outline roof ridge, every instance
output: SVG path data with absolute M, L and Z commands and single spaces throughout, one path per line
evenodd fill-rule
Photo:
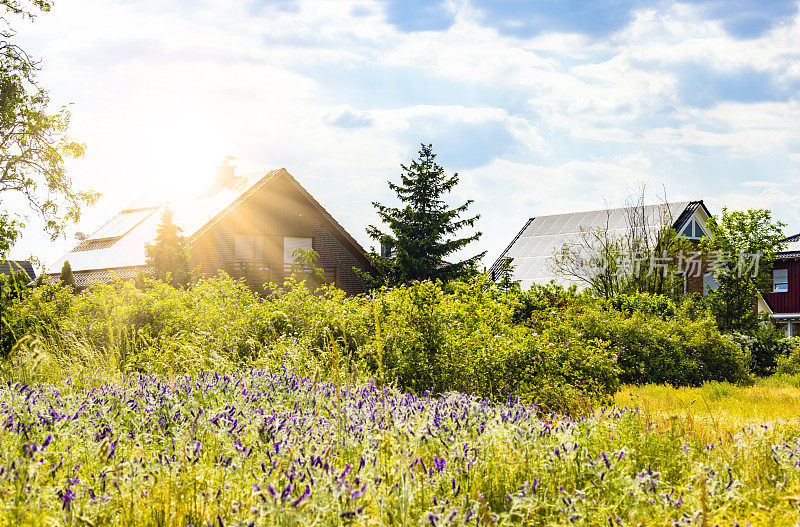
M 640 205 L 634 205 L 618 207 L 596 209 L 581 211 L 575 211 L 562 213 L 541 215 L 533 217 L 532 219 L 559 216 L 579 214 L 585 214 L 601 212 L 609 212 L 635 208 L 641 206 L 646 207 L 654 207 L 684 204 L 688 205 L 698 203 L 703 203 L 703 200 L 686 200 L 682 201 L 676 201 L 664 203 L 659 203 Z

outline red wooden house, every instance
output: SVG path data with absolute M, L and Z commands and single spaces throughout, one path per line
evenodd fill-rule
M 778 254 L 772 270 L 773 282 L 771 292 L 764 296 L 771 310 L 773 317 L 779 325 L 786 331 L 789 336 L 800 336 L 800 233 L 783 240 L 786 244 L 785 250 Z

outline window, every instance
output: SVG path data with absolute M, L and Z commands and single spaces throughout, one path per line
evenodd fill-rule
M 283 237 L 279 236 L 267 236 L 236 233 L 234 239 L 234 257 L 236 264 L 236 268 L 240 270 L 251 270 L 266 271 L 271 266 L 277 264 L 279 268 L 284 257 L 283 252 Z
M 237 234 L 233 239 L 233 249 L 234 259 L 238 267 L 244 269 L 249 269 L 253 267 L 253 261 L 255 258 L 255 237 L 251 234 Z
M 313 241 L 312 238 L 291 237 L 284 237 L 284 264 L 293 264 L 295 259 L 294 255 L 294 251 L 298 249 L 311 250 L 313 245 Z
M 694 234 L 695 238 L 702 238 L 706 235 L 705 233 L 697 221 L 693 221 L 694 229 Z
M 788 292 L 788 269 L 774 269 L 773 272 L 773 286 L 772 293 L 784 292 Z
M 696 220 L 690 220 L 686 225 L 682 231 L 682 235 L 687 238 L 694 239 L 698 239 L 702 238 L 707 235 Z
M 708 272 L 703 275 L 703 296 L 706 296 L 710 292 L 715 290 L 720 286 L 716 280 L 713 272 Z

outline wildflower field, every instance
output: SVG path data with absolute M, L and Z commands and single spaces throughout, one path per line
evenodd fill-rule
M 338 385 L 298 376 L 294 371 L 250 369 L 227 374 L 203 373 L 193 376 L 125 376 L 105 384 L 70 380 L 32 385 L 8 382 L 0 386 L 0 496 L 3 525 L 339 525 L 485 525 L 489 524 L 576 525 L 692 525 L 797 524 L 800 483 L 800 444 L 795 423 L 781 420 L 747 424 L 716 437 L 694 433 L 688 414 L 677 412 L 672 418 L 659 420 L 631 408 L 594 409 L 590 415 L 577 419 L 543 414 L 518 402 L 494 403 L 452 392 L 437 397 L 417 396 L 364 383 Z

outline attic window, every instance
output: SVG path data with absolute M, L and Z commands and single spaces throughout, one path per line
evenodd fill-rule
M 696 220 L 692 220 L 688 222 L 682 232 L 682 235 L 690 239 L 699 239 L 704 237 L 707 235 L 704 231 L 700 226 Z
M 295 259 L 295 251 L 299 249 L 306 250 L 311 250 L 313 247 L 313 238 L 297 237 L 284 237 L 284 264 L 288 265 L 294 263 Z

